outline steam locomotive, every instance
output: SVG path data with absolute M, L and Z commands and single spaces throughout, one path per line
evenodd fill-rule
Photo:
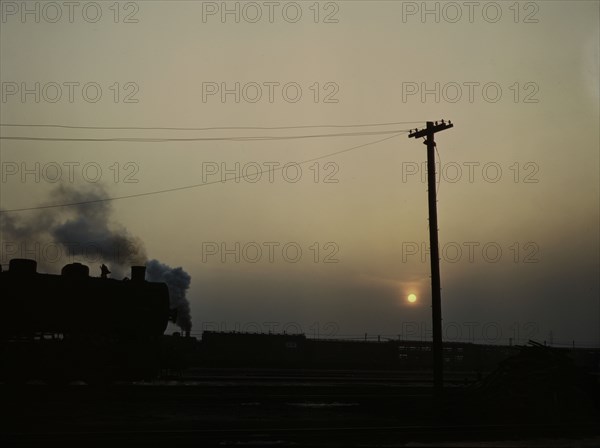
M 37 273 L 37 261 L 28 259 L 11 259 L 8 271 L 0 272 L 1 304 L 3 311 L 0 317 L 0 379 L 84 380 L 91 381 L 122 378 L 127 379 L 146 378 L 154 375 L 160 367 L 160 341 L 169 321 L 174 315 L 169 306 L 169 292 L 166 284 L 145 281 L 145 266 L 132 266 L 131 279 L 119 280 L 89 276 L 89 266 L 74 262 L 63 267 L 60 275 Z

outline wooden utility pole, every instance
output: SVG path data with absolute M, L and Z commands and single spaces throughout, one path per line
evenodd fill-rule
M 420 130 L 416 129 L 409 134 L 409 138 L 417 138 L 424 137 L 427 148 L 428 192 L 429 218 L 430 250 L 432 296 L 432 310 L 434 381 L 434 394 L 440 397 L 443 393 L 443 356 L 442 333 L 441 290 L 439 259 L 437 212 L 435 157 L 435 145 L 434 134 L 454 126 L 451 122 L 446 123 L 442 119 L 441 124 L 427 121 L 425 129 Z

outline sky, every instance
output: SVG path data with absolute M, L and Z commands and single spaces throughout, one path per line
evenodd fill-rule
M 190 302 L 194 335 L 205 329 L 302 332 L 317 337 L 431 339 L 431 303 L 425 146 L 406 133 L 430 121 L 451 120 L 455 127 L 436 134 L 438 171 L 438 217 L 441 260 L 442 308 L 445 340 L 493 343 L 526 342 L 529 338 L 557 345 L 599 346 L 600 342 L 599 167 L 599 83 L 600 7 L 598 1 L 475 2 L 338 1 L 260 2 L 141 1 L 137 2 L 1 2 L 0 39 L 1 121 L 0 160 L 2 164 L 0 191 L 2 265 L 18 255 L 37 259 L 40 271 L 56 273 L 71 260 L 89 264 L 95 276 L 102 261 L 84 254 L 72 257 L 60 247 L 39 228 L 50 215 L 54 221 L 73 220 L 78 212 L 96 217 L 89 206 L 10 211 L 65 203 L 64 189 L 85 197 L 124 198 L 101 203 L 106 213 L 101 224 L 143 243 L 148 258 L 182 268 L 191 275 Z M 5 228 L 7 222 L 38 229 L 23 245 Z M 93 246 L 99 233 L 78 235 L 79 243 Z M 87 128 L 31 127 L 44 124 Z

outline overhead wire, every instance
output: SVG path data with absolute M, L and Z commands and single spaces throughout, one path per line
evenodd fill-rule
M 395 130 L 362 132 L 329 134 L 315 134 L 287 136 L 252 136 L 230 137 L 200 137 L 178 138 L 156 138 L 128 137 L 93 138 L 53 137 L 0 136 L 0 140 L 44 141 L 52 141 L 97 142 L 132 142 L 153 143 L 176 142 L 211 141 L 262 141 L 283 140 L 316 138 L 339 137 L 354 136 L 377 135 L 394 134 L 400 132 L 409 132 L 409 130 Z
M 420 121 L 409 121 L 365 124 L 333 125 L 307 125 L 285 126 L 230 126 L 208 127 L 154 127 L 150 126 L 146 127 L 139 126 L 135 127 L 131 126 L 83 126 L 71 125 L 49 124 L 32 124 L 10 123 L 0 123 L 0 127 L 31 127 L 50 128 L 73 129 L 102 130 L 161 130 L 184 131 L 198 131 L 221 130 L 275 130 L 296 129 L 319 128 L 341 128 L 364 127 L 386 126 L 423 123 L 426 120 Z
M 85 205 L 90 204 L 134 198 L 161 194 L 197 188 L 218 183 L 224 183 L 232 180 L 243 179 L 249 177 L 253 177 L 258 174 L 262 174 L 283 169 L 283 167 L 279 167 L 248 174 L 219 180 L 184 186 L 127 195 L 103 198 L 91 200 L 68 203 L 43 205 L 39 206 L 19 208 L 15 209 L 0 210 L 0 213 L 8 213 L 28 211 L 55 208 Z M 354 146 L 320 156 L 315 157 L 296 163 L 300 165 L 323 159 L 354 150 L 386 141 L 408 132 L 408 131 L 397 131 L 393 135 L 374 141 Z

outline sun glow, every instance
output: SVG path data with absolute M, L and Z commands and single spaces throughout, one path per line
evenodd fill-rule
M 416 295 L 411 293 L 411 294 L 408 295 L 407 300 L 411 303 L 412 303 L 416 302 L 417 298 L 417 296 Z

